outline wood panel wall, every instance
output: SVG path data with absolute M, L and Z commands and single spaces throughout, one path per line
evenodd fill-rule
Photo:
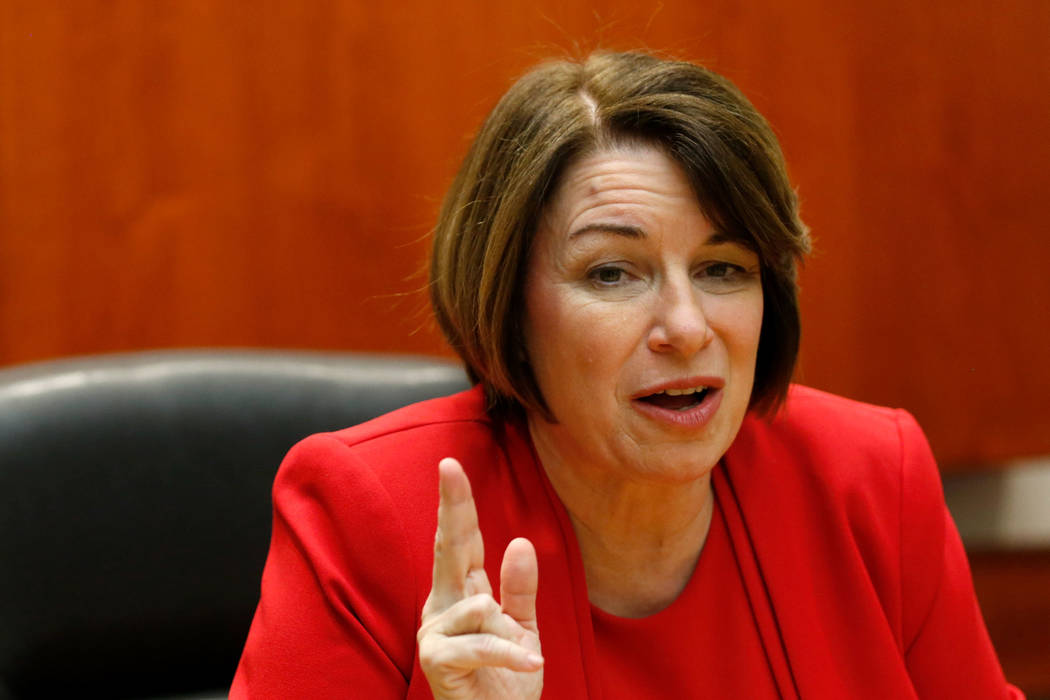
M 584 3 L 538 0 L 371 3 L 356 0 L 252 3 L 235 0 L 84 0 L 66 3 L 7 0 L 0 4 L 0 365 L 73 354 L 178 346 L 272 346 L 448 354 L 430 322 L 423 287 L 427 231 L 474 129 L 511 80 L 539 58 L 605 48 L 651 48 L 705 63 L 735 80 L 773 123 L 784 145 L 817 246 L 802 276 L 805 329 L 800 378 L 813 385 L 865 400 L 909 408 L 920 418 L 944 467 L 955 468 L 1050 452 L 1050 277 L 1044 269 L 1050 259 L 1050 3 L 1045 0 L 889 0 L 862 4 L 832 0 L 667 0 L 647 6 L 625 0 Z M 1043 649 L 1017 620 L 1046 619 L 1032 604 L 1047 573 L 1024 558 L 975 558 L 976 580 L 1008 672 L 1033 691 L 1050 692 Z M 1015 578 L 1037 588 L 1019 597 Z
M 554 0 L 430 3 L 175 1 L 105 0 L 57 3 L 10 0 L 0 5 L 0 365 L 79 353 L 176 346 L 273 346 L 448 353 L 429 320 L 422 288 L 428 228 L 472 132 L 508 82 L 539 58 L 602 48 L 649 47 L 706 63 L 734 79 L 772 121 L 782 139 L 818 249 L 803 273 L 805 334 L 800 378 L 807 383 L 862 399 L 909 408 L 919 416 L 944 466 L 955 467 L 1050 452 L 1048 224 L 1050 220 L 1050 4 L 1043 0 L 891 0 L 879 3 L 666 0 L 648 7 L 622 0 L 575 4 Z

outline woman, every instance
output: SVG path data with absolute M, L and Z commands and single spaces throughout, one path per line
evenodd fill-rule
M 765 121 L 729 82 L 703 68 L 637 54 L 597 54 L 585 62 L 544 64 L 512 86 L 483 126 L 446 200 L 435 235 L 431 283 L 436 317 L 477 385 L 470 392 L 410 407 L 346 431 L 309 438 L 290 452 L 276 480 L 273 538 L 257 613 L 233 688 L 232 697 L 658 698 L 995 698 L 1020 697 L 1004 680 L 977 609 L 962 548 L 942 501 L 936 469 L 922 433 L 909 415 L 789 385 L 800 338 L 794 267 L 809 245 L 777 143 Z

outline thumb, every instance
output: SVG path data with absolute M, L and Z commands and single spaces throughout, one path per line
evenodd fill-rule
M 535 550 L 531 542 L 524 538 L 516 538 L 509 543 L 505 551 L 501 567 L 500 580 L 500 599 L 502 611 L 517 621 L 523 627 L 538 634 L 536 620 L 536 596 L 538 588 L 538 564 Z

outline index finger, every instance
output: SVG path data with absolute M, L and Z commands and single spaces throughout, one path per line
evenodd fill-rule
M 432 587 L 426 606 L 442 610 L 462 599 L 479 592 L 491 592 L 484 571 L 484 547 L 476 509 L 468 479 L 459 462 L 453 458 L 444 458 L 439 463 L 439 497 L 438 520 L 435 541 Z

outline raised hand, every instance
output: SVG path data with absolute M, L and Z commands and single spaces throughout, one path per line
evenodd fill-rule
M 448 457 L 439 463 L 440 497 L 434 559 L 432 588 L 423 609 L 421 625 L 417 635 L 421 665 L 436 700 L 534 700 L 541 695 L 543 676 L 535 603 L 538 581 L 538 565 L 533 545 L 524 538 L 515 539 L 507 546 L 501 566 L 499 603 L 495 600 L 485 571 L 483 542 L 469 482 L 458 461 Z

